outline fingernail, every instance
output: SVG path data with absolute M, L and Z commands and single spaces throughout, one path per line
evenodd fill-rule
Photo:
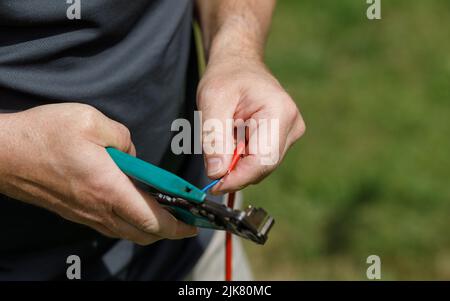
M 210 191 L 210 194 L 215 196 L 219 196 L 225 194 L 223 192 L 219 191 Z
M 199 230 L 200 229 L 196 228 L 194 233 L 190 234 L 192 235 L 187 236 L 188 238 L 195 237 L 199 234 Z
M 207 170 L 208 176 L 213 176 L 220 172 L 220 171 L 222 167 L 222 160 L 221 158 L 213 157 L 207 159 Z

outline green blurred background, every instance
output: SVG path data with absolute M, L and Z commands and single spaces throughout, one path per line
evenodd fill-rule
M 279 169 L 261 184 L 246 189 L 245 195 L 248 202 L 265 207 L 277 220 L 267 244 L 263 247 L 245 243 L 257 279 L 299 279 L 366 280 L 366 257 L 372 254 L 380 255 L 382 263 L 382 279 L 450 279 L 450 6 L 449 0 L 382 0 L 382 21 L 369 21 L 366 17 L 366 0 L 279 0 L 266 55 L 268 65 L 297 102 L 307 124 L 307 133 L 292 149 Z

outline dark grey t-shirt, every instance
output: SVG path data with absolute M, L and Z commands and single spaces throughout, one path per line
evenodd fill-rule
M 170 156 L 170 124 L 176 117 L 187 117 L 194 109 L 195 88 L 197 78 L 191 36 L 192 0 L 82 0 L 79 11 L 65 0 L 1 0 L 0 5 L 0 112 L 14 112 L 45 104 L 58 102 L 80 102 L 92 105 L 108 116 L 126 125 L 130 130 L 140 158 L 171 170 L 199 185 L 203 177 L 202 160 L 199 156 Z M 65 277 L 67 255 L 74 254 L 80 256 L 83 264 L 82 279 L 103 279 L 111 276 L 132 279 L 180 279 L 192 267 L 204 248 L 199 239 L 160 242 L 144 248 L 106 238 L 86 227 L 69 222 L 49 212 L 0 195 L 0 279 L 52 279 Z M 80 19 L 68 19 L 67 11 L 72 18 L 79 12 Z

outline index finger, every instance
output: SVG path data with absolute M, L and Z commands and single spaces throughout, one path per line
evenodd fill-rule
M 255 184 L 259 182 L 263 179 L 275 169 L 275 166 L 261 164 L 259 157 L 254 155 L 250 155 L 240 159 L 235 168 L 231 173 L 227 175 L 216 185 L 211 189 L 211 193 L 215 194 L 225 192 L 237 191 L 242 189 L 250 184 Z
M 231 170 L 234 166 L 230 166 L 230 172 L 210 191 L 213 193 L 236 191 L 241 189 L 250 184 L 254 184 L 259 182 L 263 179 L 279 165 L 280 160 L 284 154 L 284 146 L 287 139 L 280 139 L 278 132 L 272 133 L 267 133 L 259 127 L 254 127 L 249 129 L 248 155 L 238 160 L 232 160 L 236 164 L 234 172 Z M 242 141 L 238 143 L 235 154 L 243 153 L 241 148 L 246 145 Z

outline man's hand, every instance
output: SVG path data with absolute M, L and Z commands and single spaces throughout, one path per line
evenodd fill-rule
M 150 244 L 163 238 L 176 239 L 193 236 L 198 230 L 177 220 L 157 203 L 154 199 L 137 188 L 129 178 L 121 172 L 106 152 L 105 147 L 111 146 L 133 155 L 135 151 L 128 129 L 121 124 L 108 118 L 97 110 L 87 105 L 73 103 L 40 106 L 23 112 L 0 115 L 0 138 L 2 142 L 0 153 L 0 192 L 13 198 L 48 209 L 71 221 L 86 225 L 110 237 L 127 239 L 142 245 Z
M 269 165 L 264 164 L 260 153 L 251 153 L 240 160 L 233 172 L 213 188 L 212 192 L 225 192 L 238 190 L 250 184 L 257 183 L 277 167 L 289 147 L 302 136 L 305 130 L 305 124 L 295 104 L 291 98 L 267 69 L 263 62 L 263 49 L 274 4 L 274 0 L 197 0 L 197 4 L 203 36 L 203 40 L 208 59 L 206 71 L 199 85 L 197 99 L 199 109 L 202 113 L 203 123 L 209 119 L 219 119 L 225 128 L 226 120 L 234 120 L 241 119 L 245 121 L 252 119 L 257 122 L 263 120 L 279 120 L 279 133 L 265 133 L 269 134 L 278 134 L 278 142 L 270 145 L 270 152 L 278 155 L 279 159 L 275 164 Z M 208 175 L 212 178 L 219 178 L 225 174 L 230 163 L 232 154 L 209 153 L 205 152 L 205 159 Z M 235 139 L 230 131 L 214 132 L 215 138 L 209 137 L 210 133 L 204 133 L 204 142 L 220 141 L 224 144 Z M 251 132 L 246 134 L 247 144 L 256 145 L 259 133 Z M 269 142 L 274 137 L 269 137 Z

